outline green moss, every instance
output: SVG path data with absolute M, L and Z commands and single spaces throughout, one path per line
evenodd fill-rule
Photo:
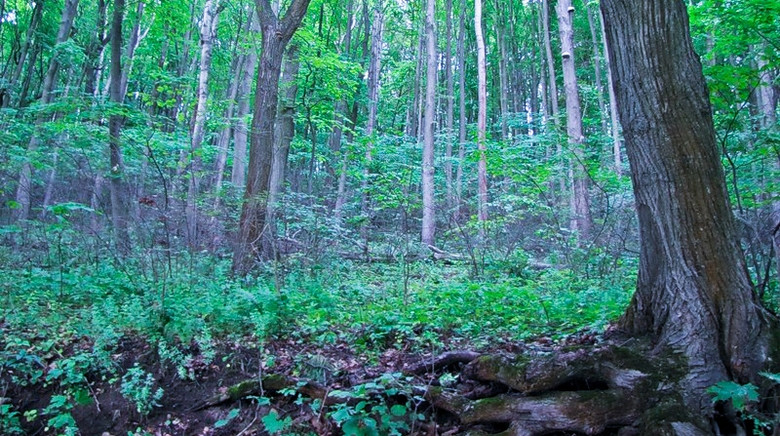
M 246 380 L 232 386 L 227 389 L 227 394 L 230 400 L 234 401 L 238 400 L 259 390 L 259 384 L 257 380 L 253 379 L 251 380 Z

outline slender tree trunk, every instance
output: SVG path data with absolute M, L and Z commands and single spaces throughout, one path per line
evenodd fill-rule
M 601 57 L 599 47 L 599 43 L 600 25 L 598 29 L 594 22 L 594 16 L 591 8 L 585 0 L 582 5 L 586 10 L 591 36 L 593 57 L 592 61 L 594 69 L 596 90 L 599 107 L 599 117 L 601 121 L 602 133 L 605 134 L 608 132 L 607 125 L 606 108 L 602 83 L 602 78 L 601 65 L 600 61 Z
M 141 41 L 147 34 L 149 29 L 142 33 L 141 30 L 141 25 L 146 3 L 145 1 L 139 1 L 136 8 L 135 17 L 135 21 L 130 33 L 124 55 L 125 65 L 122 72 L 121 83 L 121 92 L 122 96 L 126 96 L 129 82 L 129 77 L 132 69 L 136 51 Z
M 711 397 L 704 390 L 727 378 L 742 383 L 756 380 L 758 372 L 768 357 L 768 319 L 758 304 L 750 285 L 730 204 L 716 141 L 708 92 L 700 61 L 692 46 L 685 3 L 680 0 L 659 0 L 652 2 L 637 2 L 629 0 L 601 0 L 621 123 L 624 130 L 638 212 L 641 240 L 640 266 L 636 294 L 619 324 L 630 333 L 653 335 L 659 347 L 668 346 L 688 357 L 688 375 L 680 391 L 692 409 L 707 413 L 712 407 Z
M 373 159 L 373 141 L 376 125 L 378 98 L 379 78 L 381 71 L 381 58 L 384 18 L 381 0 L 375 4 L 374 17 L 372 22 L 371 43 L 371 49 L 368 74 L 368 116 L 365 133 L 368 140 L 366 144 L 364 171 L 362 183 L 362 197 L 361 210 L 365 221 L 361 227 L 361 236 L 364 242 L 364 255 L 368 256 L 369 246 L 368 228 L 370 223 L 370 197 L 369 192 L 370 166 Z
M 228 106 L 225 111 L 225 119 L 226 123 L 221 131 L 217 141 L 217 147 L 218 153 L 215 167 L 216 177 L 214 187 L 214 191 L 216 195 L 215 204 L 215 208 L 219 207 L 220 202 L 225 170 L 227 163 L 228 152 L 231 135 L 233 133 L 234 115 L 238 93 L 239 84 L 243 67 L 243 63 L 246 62 L 246 55 L 241 55 L 237 57 L 231 70 L 234 74 L 233 79 L 231 80 L 227 95 L 228 102 Z
M 238 92 L 238 98 L 236 114 L 236 123 L 234 134 L 233 165 L 231 171 L 231 182 L 234 187 L 242 188 L 246 185 L 247 141 L 249 132 L 246 118 L 249 112 L 250 93 L 252 82 L 257 64 L 258 56 L 256 49 L 250 49 L 247 55 L 243 68 L 242 77 Z M 253 13 L 250 29 L 250 35 L 256 35 L 260 30 L 258 19 Z
M 459 32 L 457 46 L 458 69 L 459 79 L 459 136 L 458 165 L 456 171 L 456 205 L 457 210 L 455 216 L 460 216 L 460 209 L 463 196 L 463 168 L 465 156 L 465 146 L 467 138 L 466 95 L 465 77 L 466 73 L 465 66 L 465 33 L 466 0 L 461 0 L 460 5 Z
M 262 50 L 256 88 L 254 114 L 251 133 L 251 145 L 248 176 L 238 233 L 238 237 L 234 252 L 232 269 L 235 274 L 244 275 L 252 269 L 256 260 L 266 258 L 271 254 L 269 248 L 263 239 L 267 228 L 267 200 L 273 156 L 274 138 L 274 124 L 277 114 L 279 82 L 283 54 L 286 46 L 301 23 L 311 0 L 293 0 L 282 19 L 278 19 L 268 0 L 255 0 L 262 36 Z
M 107 37 L 106 25 L 107 17 L 107 6 L 105 0 L 99 0 L 97 8 L 97 17 L 95 33 L 91 36 L 91 40 L 85 52 L 85 60 L 83 72 L 84 76 L 84 94 L 90 96 L 95 95 L 96 87 L 101 66 L 101 62 L 105 48 L 109 41 Z
M 417 65 L 415 71 L 413 86 L 413 99 L 412 104 L 408 107 L 407 117 L 406 134 L 411 137 L 416 139 L 420 136 L 421 102 L 420 92 L 421 90 L 421 78 L 424 65 L 424 59 L 423 52 L 425 48 L 425 33 L 423 28 L 419 33 L 417 53 Z
M 558 0 L 556 8 L 562 49 L 562 61 L 564 77 L 568 142 L 573 156 L 571 164 L 571 181 L 572 185 L 571 204 L 571 229 L 579 233 L 580 238 L 588 239 L 592 225 L 589 202 L 587 170 L 584 153 L 584 141 L 579 93 L 577 87 L 576 69 L 574 59 L 573 28 L 572 24 L 574 9 L 571 0 Z
M 11 102 L 11 96 L 15 91 L 16 85 L 21 75 L 25 65 L 30 48 L 35 45 L 35 33 L 40 22 L 43 12 L 44 1 L 40 1 L 35 3 L 31 16 L 24 42 L 21 49 L 16 66 L 8 83 L 7 91 L 9 95 L 5 96 L 2 101 L 2 107 L 8 107 Z M 28 67 L 29 72 L 27 76 L 31 75 L 34 68 L 34 56 Z M 23 102 L 19 100 L 19 106 Z
M 478 116 L 477 127 L 479 158 L 478 165 L 478 218 L 480 226 L 480 232 L 483 232 L 484 226 L 488 218 L 488 204 L 487 181 L 486 158 L 486 137 L 487 103 L 486 68 L 486 53 L 482 25 L 482 0 L 475 0 L 475 30 L 477 49 L 478 102 Z
M 427 52 L 427 66 L 425 104 L 425 111 L 423 129 L 422 181 L 423 210 L 422 217 L 421 240 L 423 244 L 435 245 L 435 213 L 434 182 L 434 152 L 435 144 L 434 131 L 436 112 L 435 102 L 437 78 L 437 59 L 435 13 L 435 0 L 427 0 L 425 28 Z
M 218 24 L 219 0 L 206 0 L 204 7 L 200 33 L 201 49 L 198 82 L 197 99 L 190 149 L 190 169 L 187 198 L 185 213 L 187 222 L 188 242 L 191 248 L 196 248 L 198 231 L 197 218 L 197 200 L 201 167 L 200 151 L 205 134 L 205 127 L 207 114 L 208 86 L 209 73 L 211 62 L 213 42 Z
M 600 22 L 607 70 L 609 103 L 610 103 L 610 114 L 611 126 L 610 133 L 612 137 L 613 147 L 614 166 L 617 176 L 622 177 L 622 157 L 620 136 L 617 105 L 613 80 L 612 68 L 609 53 L 609 48 L 604 28 L 604 21 L 599 10 Z
M 17 208 L 16 213 L 16 218 L 21 221 L 28 220 L 31 204 L 32 178 L 32 165 L 30 160 L 40 144 L 40 127 L 46 120 L 45 116 L 38 116 L 35 125 L 35 130 L 28 144 L 27 151 L 27 157 L 24 162 L 20 174 L 16 195 Z M 68 0 L 65 4 L 62 14 L 56 39 L 56 44 L 61 44 L 68 40 L 77 9 L 79 0 Z M 45 105 L 52 103 L 54 89 L 56 85 L 60 64 L 56 57 L 52 57 L 43 83 L 41 103 Z
M 342 147 L 343 125 L 346 121 L 348 117 L 348 107 L 347 98 L 345 97 L 336 103 L 334 110 L 334 127 L 330 139 L 330 147 L 334 154 L 341 157 L 341 162 L 339 175 L 337 179 L 337 194 L 334 207 L 334 217 L 338 223 L 341 221 L 343 207 L 346 201 L 346 173 L 348 169 L 348 151 Z M 347 5 L 347 20 L 345 33 L 343 41 L 343 54 L 347 57 L 351 57 L 352 35 L 352 29 L 354 18 L 354 7 L 353 0 L 348 0 Z
M 130 244 L 127 229 L 127 212 L 122 193 L 123 186 L 124 170 L 121 147 L 121 133 L 123 118 L 119 113 L 113 113 L 109 118 L 110 180 L 111 213 L 114 230 L 115 244 L 118 251 L 123 254 L 129 252 Z M 124 98 L 121 85 L 122 69 L 122 26 L 125 4 L 125 0 L 114 0 L 114 7 L 111 32 L 110 93 L 110 99 L 113 105 L 122 105 Z
M 446 205 L 448 210 L 454 206 L 453 173 L 452 163 L 453 159 L 452 155 L 454 138 L 454 80 L 452 68 L 452 40 L 453 0 L 446 0 L 446 25 L 445 42 L 446 46 L 445 50 L 444 61 L 446 89 L 446 104 L 445 159 L 444 166 L 446 189 Z
M 550 108 L 550 115 L 557 126 L 560 122 L 558 118 L 559 114 L 558 97 L 557 85 L 554 61 L 550 37 L 549 22 L 549 9 L 548 0 L 542 0 L 541 7 L 542 30 L 543 34 L 548 72 L 548 84 Z

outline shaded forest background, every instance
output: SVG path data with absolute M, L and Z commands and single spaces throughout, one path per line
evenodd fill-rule
M 624 311 L 636 284 L 639 241 L 628 163 L 624 157 L 599 9 L 595 2 L 487 1 L 312 0 L 301 25 L 284 50 L 267 187 L 250 197 L 262 204 L 264 221 L 257 236 L 240 230 L 252 155 L 260 149 L 251 127 L 264 113 L 254 101 L 262 71 L 261 24 L 250 0 L 137 1 L 0 1 L 0 262 L 4 369 L 20 376 L 0 383 L 0 399 L 21 386 L 45 385 L 45 404 L 0 402 L 0 429 L 22 429 L 21 412 L 36 410 L 28 421 L 64 431 L 77 427 L 79 401 L 99 398 L 89 381 L 104 373 L 137 411 L 126 426 L 141 425 L 166 398 L 144 371 L 184 380 L 233 364 L 311 374 L 361 370 L 363 378 L 395 373 L 405 356 L 457 348 L 514 350 L 516 341 L 534 339 L 542 348 L 576 331 L 598 332 Z M 780 244 L 771 225 L 780 211 L 780 134 L 777 127 L 780 3 L 753 0 L 688 2 L 693 40 L 709 86 L 718 143 L 754 291 L 771 308 L 777 307 Z M 335 408 L 326 415 L 340 427 L 361 412 L 338 416 Z M 149 351 L 139 367 L 126 356 L 138 348 Z M 53 376 L 37 369 L 41 361 L 65 370 Z M 401 377 L 380 383 L 388 391 Z M 111 354 L 125 356 L 118 367 Z M 286 12 L 288 3 L 269 5 Z

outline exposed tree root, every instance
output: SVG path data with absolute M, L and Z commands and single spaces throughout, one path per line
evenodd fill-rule
M 473 399 L 473 392 L 464 393 L 437 387 L 428 390 L 426 397 L 436 408 L 452 413 L 475 435 L 498 434 L 509 436 L 530 436 L 552 434 L 573 434 L 596 435 L 604 434 L 635 435 L 707 435 L 709 426 L 703 418 L 690 414 L 683 404 L 677 384 L 684 374 L 684 364 L 673 356 L 649 356 L 648 348 L 637 342 L 629 346 L 612 345 L 589 349 L 583 348 L 530 357 L 522 356 L 483 355 L 473 360 L 461 371 L 461 379 L 502 385 L 509 392 L 484 398 Z M 499 433 L 485 433 L 484 428 L 506 429 Z
M 463 365 L 457 385 L 451 388 L 439 386 L 413 388 L 415 395 L 421 395 L 435 408 L 455 416 L 459 422 L 457 434 L 521 436 L 551 435 L 649 435 L 700 436 L 713 434 L 708 419 L 685 407 L 679 383 L 687 373 L 684 360 L 673 354 L 660 355 L 651 353 L 652 347 L 637 340 L 628 343 L 576 348 L 518 356 L 484 355 L 468 351 L 449 352 L 408 369 L 408 373 L 451 371 L 455 365 Z M 266 375 L 262 380 L 252 379 L 234 385 L 197 405 L 194 409 L 198 410 L 250 396 L 291 389 L 307 397 L 322 400 L 325 405 L 349 402 L 350 398 L 332 395 L 328 388 L 318 383 L 281 375 Z

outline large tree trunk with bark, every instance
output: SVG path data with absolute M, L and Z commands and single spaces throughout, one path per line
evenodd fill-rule
M 274 138 L 274 124 L 277 114 L 279 82 L 283 54 L 286 46 L 301 23 L 311 0 L 293 0 L 283 18 L 279 19 L 268 0 L 255 0 L 262 36 L 262 50 L 256 88 L 254 112 L 251 134 L 251 144 L 247 182 L 232 266 L 233 272 L 238 275 L 243 275 L 249 272 L 257 259 L 268 258 L 271 253 L 268 244 L 264 244 L 264 234 L 267 229 L 267 200 L 273 156 Z
M 721 380 L 730 379 L 743 383 L 754 380 L 767 359 L 769 330 L 768 317 L 760 307 L 752 290 L 740 248 L 716 143 L 709 97 L 700 61 L 692 47 L 685 4 L 680 0 L 658 0 L 650 3 L 626 0 L 601 0 L 620 119 L 623 127 L 639 218 L 641 241 L 640 265 L 637 289 L 631 304 L 620 322 L 622 328 L 634 335 L 651 334 L 659 347 L 667 346 L 684 354 L 689 365 L 683 386 L 688 407 L 706 411 L 712 406 L 705 389 Z

